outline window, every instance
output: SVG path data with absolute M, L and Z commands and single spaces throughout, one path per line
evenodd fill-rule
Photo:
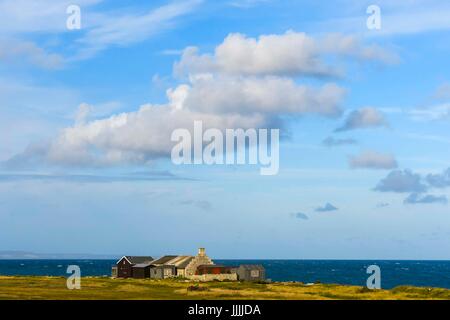
M 260 271 L 258 270 L 251 270 L 250 275 L 252 278 L 256 278 L 260 276 Z
M 164 274 L 165 276 L 169 276 L 172 275 L 172 270 L 170 269 L 164 269 Z

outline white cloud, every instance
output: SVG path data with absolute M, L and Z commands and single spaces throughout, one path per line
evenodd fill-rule
M 389 154 L 384 154 L 372 151 L 365 151 L 360 154 L 355 156 L 351 156 L 349 159 L 349 163 L 351 168 L 357 168 L 378 169 L 393 169 L 398 167 L 397 161 L 393 155 Z
M 431 195 L 423 195 L 416 193 L 411 193 L 404 201 L 405 204 L 433 204 L 437 203 L 442 204 L 447 204 L 448 200 L 447 196 L 443 195 L 439 196 Z
M 314 210 L 317 212 L 326 212 L 335 211 L 339 210 L 339 209 L 330 203 L 325 203 L 327 204 L 322 207 L 319 207 Z
M 159 158 L 169 156 L 174 143 L 170 139 L 172 131 L 181 127 L 192 131 L 194 120 L 201 120 L 205 127 L 216 128 L 223 130 L 227 128 L 283 128 L 285 118 L 293 119 L 308 114 L 316 114 L 320 116 L 333 117 L 340 115 L 345 93 L 344 88 L 332 83 L 325 83 L 315 86 L 300 84 L 292 78 L 299 72 L 316 72 L 320 61 L 311 69 L 305 69 L 322 51 L 355 54 L 356 50 L 351 39 L 344 37 L 333 37 L 318 41 L 303 34 L 289 32 L 281 35 L 262 36 L 257 40 L 238 35 L 231 35 L 216 49 L 215 56 L 199 56 L 194 50 L 193 61 L 186 61 L 186 51 L 180 62 L 173 67 L 178 70 L 182 65 L 188 73 L 187 81 L 167 91 L 167 103 L 160 105 L 147 104 L 134 112 L 123 113 L 96 120 L 89 119 L 89 115 L 96 109 L 86 104 L 81 106 L 74 125 L 63 130 L 57 137 L 46 144 L 32 146 L 11 160 L 26 163 L 28 159 L 32 162 L 40 161 L 55 164 L 91 166 L 104 166 L 126 164 L 145 164 Z M 374 125 L 373 114 L 364 110 L 359 125 L 363 126 Z M 341 44 L 331 48 L 332 44 L 340 40 Z M 114 36 L 111 40 L 110 45 L 118 38 Z M 299 46 L 291 50 L 290 46 Z M 252 66 L 251 59 L 256 59 Z M 239 63 L 235 64 L 235 58 Z
M 230 89 L 212 80 L 193 82 L 190 86 L 182 85 L 168 92 L 169 102 L 165 105 L 144 105 L 137 112 L 124 113 L 99 120 L 85 122 L 89 107 L 83 103 L 76 125 L 67 128 L 49 145 L 48 150 L 44 155 L 38 154 L 44 161 L 69 165 L 111 165 L 127 163 L 146 163 L 156 158 L 169 156 L 173 143 L 169 140 L 173 130 L 179 128 L 192 129 L 194 120 L 202 120 L 205 126 L 222 129 L 231 128 L 270 128 L 280 115 L 285 114 L 303 115 L 309 113 L 332 115 L 339 109 L 332 103 L 338 103 L 342 97 L 339 87 L 326 86 L 317 92 L 307 90 L 299 96 L 297 91 L 304 91 L 289 82 L 286 90 L 282 85 L 273 86 L 276 79 L 253 79 L 255 82 L 246 78 L 247 83 L 238 83 Z M 253 86 L 255 91 L 249 90 Z M 265 97 L 270 100 L 264 102 Z M 218 90 L 210 89 L 212 86 Z
M 351 112 L 346 119 L 344 125 L 340 127 L 335 130 L 337 132 L 358 129 L 373 128 L 378 127 L 387 126 L 387 123 L 383 114 L 378 110 L 374 108 L 370 107 L 367 107 Z
M 9 40 L 7 41 L 0 41 L 0 62 L 12 63 L 12 62 L 21 64 L 28 63 L 35 66 L 47 69 L 57 69 L 62 67 L 63 63 L 63 57 L 58 54 L 49 53 L 32 42 L 26 41 Z
M 349 56 L 357 59 L 390 62 L 395 61 L 395 56 L 376 46 L 364 46 L 355 37 L 336 34 L 331 34 L 319 39 L 313 38 L 304 33 L 289 31 L 284 34 L 278 35 L 263 35 L 256 39 L 237 33 L 228 35 L 223 42 L 215 48 L 214 54 L 199 54 L 198 48 L 194 47 L 187 48 L 184 52 L 181 61 L 175 65 L 175 71 L 178 75 L 198 73 L 224 73 L 234 75 L 281 75 L 294 76 L 301 75 L 324 76 L 340 76 L 341 71 L 323 62 L 323 55 L 330 54 L 341 56 Z
M 404 192 L 421 193 L 427 191 L 427 187 L 422 181 L 422 177 L 418 174 L 416 174 L 409 170 L 395 170 L 390 172 L 387 176 L 378 183 L 374 190 L 381 192 L 389 192 L 406 193 Z
M 300 115 L 308 113 L 314 113 L 329 116 L 335 116 L 340 114 L 340 105 L 343 100 L 345 93 L 344 89 L 334 84 L 326 84 L 318 89 L 296 84 L 292 79 L 273 77 L 255 78 L 251 77 L 243 78 L 216 77 L 212 78 L 200 79 L 194 81 L 183 103 L 183 107 L 193 110 L 204 112 L 225 113 L 237 113 L 246 114 L 251 113 L 274 114 L 285 114 Z M 185 86 L 180 89 L 186 90 Z
M 432 186 L 436 188 L 445 188 L 450 187 L 450 168 L 439 174 L 428 174 L 426 178 L 428 183 Z

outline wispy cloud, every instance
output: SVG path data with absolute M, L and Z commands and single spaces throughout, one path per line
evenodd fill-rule
M 445 1 L 440 1 L 432 0 L 428 1 L 418 0 L 405 0 L 389 1 L 379 0 L 375 2 L 360 2 L 356 5 L 354 0 L 342 0 L 340 5 L 356 9 L 345 18 L 339 18 L 331 19 L 318 23 L 320 29 L 327 30 L 331 28 L 340 32 L 359 33 L 365 36 L 379 37 L 396 36 L 416 34 L 438 31 L 450 30 L 450 21 L 448 18 L 450 15 L 450 4 Z M 370 30 L 366 28 L 366 21 L 367 17 L 361 14 L 365 8 L 372 4 L 377 4 L 381 9 L 381 29 L 377 30 Z
M 336 211 L 339 209 L 330 203 L 326 203 L 324 206 L 316 208 L 315 211 L 318 212 L 325 212 Z
M 448 203 L 448 199 L 445 195 L 440 196 L 430 195 L 422 195 L 417 193 L 413 193 L 407 197 L 404 201 L 405 204 L 436 204 L 434 203 L 442 204 L 446 204 Z
M 309 220 L 308 214 L 307 216 L 306 214 L 301 212 L 296 212 L 298 213 L 293 214 L 294 217 L 301 220 Z
M 376 208 L 382 208 L 389 207 L 390 205 L 389 203 L 383 202 L 379 202 L 381 203 L 377 203 Z
M 239 8 L 251 8 L 259 5 L 266 4 L 272 1 L 273 0 L 234 0 L 228 2 L 228 5 Z
M 427 182 L 432 186 L 436 188 L 445 188 L 450 187 L 450 168 L 439 174 L 428 174 L 426 178 Z
M 393 169 L 398 167 L 398 164 L 395 158 L 392 154 L 385 154 L 373 151 L 365 151 L 358 155 L 349 157 L 349 163 L 350 167 L 355 169 L 359 168 L 374 169 Z
M 153 9 L 146 13 L 126 14 L 112 14 L 108 16 L 103 16 L 100 24 L 92 28 L 83 36 L 77 41 L 82 47 L 77 55 L 74 59 L 80 59 L 92 57 L 98 52 L 103 50 L 111 46 L 125 46 L 140 42 L 163 31 L 176 26 L 176 19 L 188 14 L 192 12 L 204 0 L 188 0 L 186 1 L 178 1 Z
M 101 183 L 124 182 L 130 181 L 137 182 L 169 180 L 192 180 L 190 179 L 177 176 L 167 171 L 151 171 L 147 172 L 134 172 L 125 174 L 113 175 L 83 174 L 64 174 L 42 173 L 0 173 L 0 182 L 23 181 L 37 181 L 56 182 L 60 181 L 64 182 L 83 183 Z
M 50 36 L 61 35 L 70 31 L 66 29 L 66 21 L 68 17 L 66 10 L 74 2 L 67 0 L 56 1 L 48 0 L 20 0 L 14 1 L 0 0 L 0 20 L 2 24 L 0 31 L 0 37 L 9 43 L 15 40 L 17 44 L 6 47 L 0 44 L 0 59 L 7 54 L 16 57 L 18 53 L 35 64 L 49 68 L 61 65 L 63 60 L 69 62 L 93 57 L 99 52 L 110 47 L 119 47 L 126 46 L 147 40 L 163 31 L 176 27 L 180 18 L 193 12 L 204 0 L 173 1 L 142 13 L 142 9 L 133 11 L 134 7 L 122 8 L 122 11 L 114 10 L 100 10 L 95 6 L 103 0 L 78 0 L 75 4 L 81 7 L 81 17 L 82 25 L 80 30 L 73 34 L 73 43 L 67 44 L 75 48 L 75 54 L 62 58 L 59 54 L 49 53 L 32 42 L 20 42 L 16 39 L 34 36 L 37 32 L 44 36 Z
M 335 130 L 335 132 L 350 131 L 348 130 L 362 129 L 382 127 L 387 127 L 387 122 L 384 116 L 380 111 L 375 108 L 370 107 L 366 107 L 361 109 L 352 111 L 347 117 L 343 125 Z
M 445 103 L 421 108 L 417 108 L 407 112 L 413 120 L 420 121 L 429 121 L 446 120 L 450 119 L 450 103 Z
M 0 41 L 0 64 L 3 63 L 9 64 L 13 63 L 22 65 L 27 63 L 40 68 L 49 69 L 58 69 L 63 66 L 64 60 L 62 56 L 58 54 L 48 52 L 34 43 L 30 41 L 21 41 L 8 39 L 7 41 Z
M 357 140 L 356 140 L 352 138 L 341 138 L 327 137 L 327 138 L 323 140 L 322 144 L 327 147 L 331 147 L 349 145 L 354 145 L 358 143 Z
M 15 37 L 22 34 L 34 34 L 38 33 L 45 34 L 55 34 L 67 31 L 66 26 L 66 20 L 68 16 L 66 12 L 68 6 L 75 3 L 83 9 L 83 13 L 91 12 L 92 8 L 97 4 L 101 3 L 103 0 L 79 0 L 75 1 L 69 0 L 17 0 L 13 1 L 7 0 L 0 0 L 0 21 L 2 21 L 2 25 L 0 29 L 0 35 L 10 37 Z

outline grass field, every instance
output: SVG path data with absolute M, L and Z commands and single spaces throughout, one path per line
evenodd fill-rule
M 66 286 L 66 279 L 62 277 L 17 277 L 0 276 L 0 299 L 121 299 L 219 299 L 286 299 L 297 300 L 336 299 L 443 299 L 450 300 L 450 290 L 437 288 L 399 287 L 389 290 L 370 290 L 361 287 L 325 284 L 305 285 L 298 283 L 272 283 L 268 284 L 229 282 L 194 283 L 181 280 L 160 280 L 114 279 L 103 277 L 85 277 L 81 279 L 81 290 L 68 290 Z

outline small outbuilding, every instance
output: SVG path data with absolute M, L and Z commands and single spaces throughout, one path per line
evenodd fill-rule
M 112 278 L 117 278 L 117 266 L 112 266 L 112 271 L 111 269 L 112 274 Z
M 116 264 L 117 270 L 117 277 L 120 278 L 129 278 L 133 277 L 133 266 L 137 265 L 138 264 L 150 263 L 153 259 L 152 257 L 148 256 L 124 256 L 119 260 L 118 260 Z
M 236 272 L 238 276 L 238 280 L 243 281 L 263 281 L 266 279 L 265 268 L 261 265 L 251 265 L 248 264 L 244 265 L 240 265 L 236 270 Z
M 142 279 L 146 278 L 150 278 L 151 267 L 151 263 L 140 263 L 142 264 L 137 264 L 132 267 L 132 272 L 133 278 Z

